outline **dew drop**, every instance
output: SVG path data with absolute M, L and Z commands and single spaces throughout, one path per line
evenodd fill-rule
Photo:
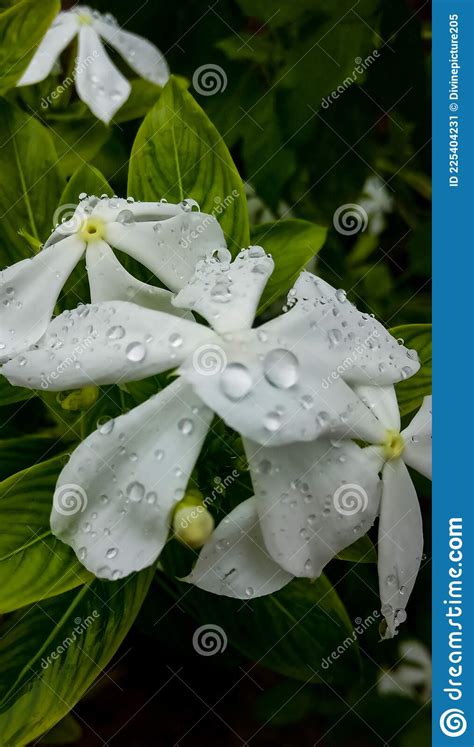
M 274 349 L 268 353 L 265 357 L 263 366 L 265 379 L 273 386 L 282 389 L 287 389 L 295 385 L 299 376 L 299 365 L 298 360 L 294 354 L 287 350 L 283 349 Z
M 145 489 L 142 483 L 138 482 L 139 481 L 134 481 L 127 486 L 127 497 L 133 502 L 140 502 L 143 498 L 145 493 Z
M 142 343 L 138 342 L 131 342 L 127 347 L 126 351 L 126 355 L 129 360 L 133 362 L 141 362 L 145 358 L 146 354 L 146 348 Z
M 220 386 L 223 393 L 232 401 L 237 401 L 243 398 L 249 393 L 252 388 L 252 379 L 248 370 L 243 364 L 237 363 L 232 363 L 227 365 L 220 379 Z

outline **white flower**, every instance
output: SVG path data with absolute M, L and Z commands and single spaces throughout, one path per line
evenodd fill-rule
M 369 233 L 376 236 L 380 235 L 385 228 L 386 222 L 385 215 L 393 211 L 394 202 L 392 197 L 382 181 L 379 177 L 374 175 L 369 177 L 366 181 L 363 190 L 362 196 L 359 202 L 360 206 L 364 209 L 367 214 L 369 222 Z
M 382 671 L 378 678 L 377 687 L 378 692 L 383 695 L 395 695 L 408 697 L 425 703 L 430 700 L 432 691 L 432 662 L 430 654 L 425 645 L 419 641 L 413 640 L 407 640 L 400 643 L 400 652 L 399 665 L 392 669 Z
M 211 324 L 213 329 L 189 320 L 125 302 L 104 302 L 57 316 L 35 348 L 5 364 L 1 372 L 13 383 L 37 389 L 45 380 L 52 390 L 137 380 L 179 366 L 179 378 L 168 387 L 128 413 L 106 424 L 80 444 L 59 477 L 56 498 L 73 485 L 86 498 L 80 512 L 66 514 L 55 499 L 51 520 L 52 531 L 74 549 L 85 566 L 100 577 L 116 578 L 153 563 L 166 542 L 172 511 L 183 496 L 215 412 L 244 437 L 253 481 L 267 473 L 266 451 L 278 450 L 304 484 L 301 465 L 308 465 L 306 454 L 319 454 L 330 445 L 328 439 L 353 437 L 367 440 L 375 432 L 382 443 L 386 430 L 345 381 L 386 385 L 404 378 L 407 361 L 415 372 L 418 365 L 375 319 L 358 312 L 346 299 L 344 294 L 306 272 L 301 275 L 291 294 L 295 304 L 288 313 L 257 328 L 251 329 L 262 291 L 273 268 L 273 260 L 259 247 L 250 247 L 231 262 L 228 251 L 198 263 L 194 277 L 175 297 L 174 305 L 197 312 Z M 348 441 L 340 449 L 346 463 L 325 463 L 312 474 L 316 505 L 335 492 L 342 479 L 360 484 L 368 497 L 367 518 L 355 524 L 351 516 L 341 516 L 336 541 L 341 549 L 365 532 L 378 511 L 380 481 L 372 454 Z M 236 521 L 248 540 L 244 555 L 256 559 L 250 563 L 251 585 L 243 574 L 216 572 L 222 589 L 232 587 L 233 596 L 267 593 L 283 586 L 292 575 L 278 566 L 262 540 L 267 521 L 266 496 L 240 504 Z M 344 372 L 325 390 L 324 385 L 333 367 Z M 365 338 L 371 339 L 371 348 L 358 345 Z M 284 479 L 287 462 L 281 464 L 280 480 Z M 259 459 L 254 453 L 259 444 L 263 453 Z M 256 511 L 261 511 L 260 522 L 255 521 Z M 310 493 L 302 483 L 301 493 Z M 79 341 L 80 355 L 74 355 Z
M 284 569 L 289 580 L 294 576 L 318 577 L 329 560 L 365 533 L 379 514 L 378 563 L 380 596 L 386 624 L 386 638 L 395 635 L 397 626 L 406 619 L 405 608 L 417 576 L 423 549 L 422 520 L 416 493 L 407 469 L 407 464 L 427 477 L 431 477 L 431 397 L 425 397 L 422 407 L 407 428 L 400 433 L 400 416 L 393 386 L 355 386 L 355 390 L 378 420 L 369 440 L 381 444 L 361 450 L 351 441 L 328 441 L 322 438 L 313 443 L 294 443 L 281 448 L 246 444 L 255 496 L 237 507 L 221 522 L 204 548 L 188 580 L 201 588 L 220 594 L 243 597 L 243 590 L 235 584 L 228 583 L 226 575 L 231 568 L 244 577 L 250 588 L 268 593 L 273 575 Z M 255 545 L 257 533 L 275 563 L 272 567 L 265 558 L 263 568 L 249 545 Z M 365 431 L 372 430 L 372 416 Z M 382 485 L 375 476 L 382 471 Z M 364 415 L 357 426 L 363 429 Z
M 70 273 L 85 253 L 92 302 L 104 300 L 131 300 L 144 306 L 173 312 L 169 292 L 139 282 L 128 273 L 116 259 L 110 247 L 123 251 L 141 263 L 173 291 L 178 290 L 192 276 L 197 260 L 226 245 L 222 230 L 214 217 L 192 210 L 193 201 L 189 200 L 177 205 L 160 202 L 154 203 L 136 202 L 120 198 L 83 197 L 71 218 L 55 229 L 41 251 L 32 258 L 18 262 L 0 273 L 0 361 L 12 357 L 36 342 L 45 332 L 60 293 Z
M 56 61 L 61 53 L 77 34 L 78 38 L 78 53 L 73 74 L 78 95 L 87 105 L 98 119 L 108 123 L 129 97 L 131 89 L 130 83 L 111 61 L 104 49 L 101 39 L 117 51 L 134 71 L 147 80 L 159 85 L 164 85 L 169 77 L 168 65 L 159 50 L 149 41 L 133 33 L 123 31 L 110 14 L 104 16 L 97 11 L 85 6 L 77 6 L 71 10 L 60 12 L 42 40 L 28 67 L 17 85 L 22 86 L 34 84 L 45 79 L 51 72 Z

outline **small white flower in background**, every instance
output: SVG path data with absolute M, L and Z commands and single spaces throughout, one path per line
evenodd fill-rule
M 58 57 L 75 36 L 78 36 L 78 54 L 75 65 L 74 76 L 78 95 L 87 105 L 98 119 L 108 123 L 129 97 L 131 89 L 130 83 L 111 61 L 105 51 L 102 40 L 115 49 L 135 72 L 145 79 L 159 85 L 164 85 L 169 77 L 169 68 L 161 52 L 149 41 L 133 33 L 122 30 L 110 14 L 103 15 L 87 6 L 77 6 L 70 10 L 60 12 L 42 40 L 28 67 L 17 85 L 22 86 L 34 84 L 45 79 L 50 74 Z
M 80 195 L 81 200 L 72 217 L 58 226 L 53 232 L 41 251 L 32 258 L 21 261 L 0 272 L 0 361 L 12 357 L 36 342 L 45 333 L 61 290 L 75 266 L 85 254 L 92 302 L 107 300 L 131 300 L 143 306 L 178 313 L 171 303 L 171 293 L 140 282 L 127 272 L 115 257 L 110 247 L 123 251 L 141 263 L 173 291 L 179 290 L 192 275 L 197 261 L 218 249 L 226 246 L 224 235 L 216 219 L 193 209 L 197 205 L 193 200 L 187 200 L 180 204 L 135 202 L 130 198 L 99 198 Z
M 375 175 L 369 177 L 364 185 L 362 195 L 358 202 L 365 212 L 368 219 L 368 232 L 373 235 L 377 236 L 381 234 L 385 228 L 386 224 L 386 215 L 393 211 L 394 201 L 388 190 L 381 179 Z
M 432 691 L 432 663 L 429 651 L 420 641 L 412 640 L 407 640 L 400 643 L 400 662 L 396 668 L 384 672 L 378 677 L 377 689 L 380 694 L 405 696 L 426 704 L 430 700 Z
M 304 456 L 332 447 L 328 439 L 356 438 L 369 440 L 374 432 L 381 444 L 386 430 L 348 384 L 390 384 L 405 377 L 408 361 L 414 373 L 419 364 L 376 320 L 359 312 L 346 299 L 345 294 L 306 272 L 301 275 L 290 295 L 294 305 L 288 313 L 253 330 L 252 326 L 259 301 L 274 264 L 261 247 L 250 247 L 231 262 L 227 249 L 198 263 L 195 274 L 174 299 L 174 306 L 197 312 L 214 327 L 121 301 L 107 301 L 63 313 L 52 322 L 45 336 L 30 350 L 3 366 L 2 373 L 13 383 L 37 389 L 45 376 L 55 390 L 138 380 L 179 366 L 179 378 L 148 401 L 99 428 L 79 445 L 59 477 L 57 491 L 64 485 L 78 485 L 88 496 L 87 508 L 81 513 L 65 516 L 53 509 L 51 521 L 53 533 L 73 548 L 85 566 L 100 577 L 117 578 L 154 563 L 166 541 L 174 508 L 182 499 L 215 412 L 244 437 L 248 454 L 261 445 L 262 457 L 249 461 L 253 482 L 267 473 L 266 451 L 280 448 L 290 458 L 290 468 L 301 478 L 302 499 L 310 494 L 304 483 Z M 265 546 L 263 532 L 270 536 L 275 519 L 268 511 L 265 497 L 242 502 L 233 521 L 247 546 L 234 549 L 242 554 L 242 573 L 231 573 L 226 561 L 215 572 L 220 592 L 238 596 L 256 596 L 279 589 L 292 577 Z M 373 455 L 351 442 L 345 441 L 336 460 L 310 475 L 316 504 L 323 503 L 344 482 L 359 483 L 368 496 L 367 518 L 362 521 L 340 514 L 334 536 L 339 550 L 363 535 L 378 511 L 380 482 Z M 344 374 L 325 391 L 323 384 L 333 366 L 340 366 L 349 359 Z M 94 338 L 74 365 L 68 365 L 77 344 L 94 334 Z M 209 349 L 216 358 L 214 374 L 201 364 Z M 366 335 L 378 341 L 358 354 L 357 345 Z M 312 574 L 302 560 L 303 576 Z

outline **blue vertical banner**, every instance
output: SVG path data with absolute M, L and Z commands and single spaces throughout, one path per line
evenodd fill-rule
M 474 744 L 474 406 L 474 271 L 474 0 L 433 0 L 433 188 L 434 370 L 433 584 L 433 701 L 432 744 L 437 747 L 455 744 L 470 747 Z

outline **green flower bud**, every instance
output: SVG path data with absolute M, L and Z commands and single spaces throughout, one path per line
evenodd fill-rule
M 183 544 L 191 548 L 196 549 L 201 547 L 206 543 L 213 531 L 214 527 L 214 519 L 203 502 L 201 493 L 197 490 L 191 489 L 177 505 L 174 512 L 173 519 L 173 530 L 177 539 Z

